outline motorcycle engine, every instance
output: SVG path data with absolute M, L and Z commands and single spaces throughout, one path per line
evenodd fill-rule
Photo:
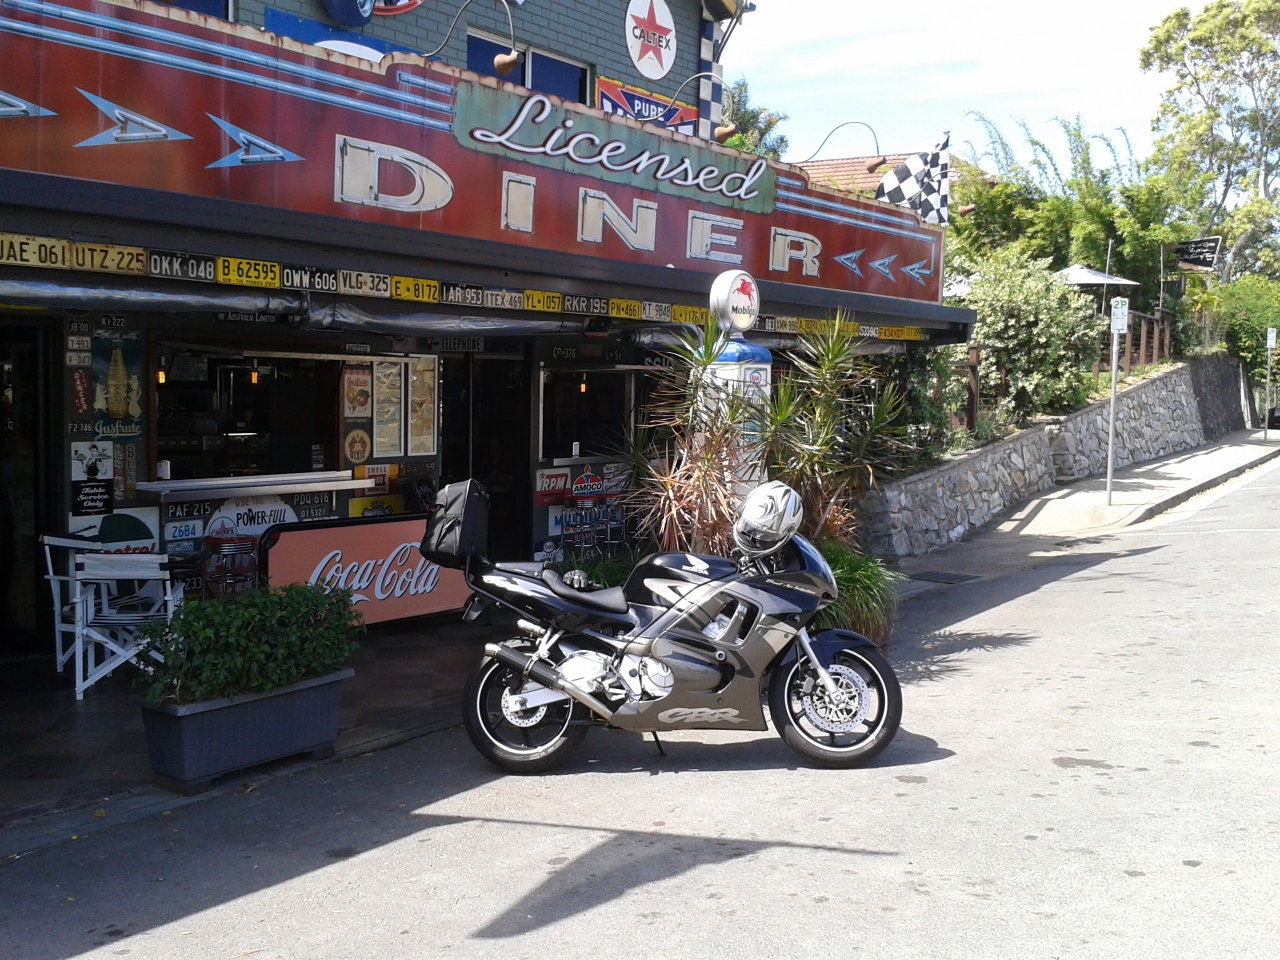
M 670 694 L 675 678 L 666 664 L 654 658 L 631 655 L 624 656 L 620 666 L 615 666 L 612 658 L 600 652 L 578 648 L 566 643 L 561 646 L 569 656 L 557 666 L 564 677 L 582 689 L 594 693 L 599 692 L 611 701 L 649 699 L 660 699 Z

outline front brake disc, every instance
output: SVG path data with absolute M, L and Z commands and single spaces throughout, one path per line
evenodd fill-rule
M 869 688 L 861 675 L 849 667 L 839 664 L 832 664 L 827 669 L 838 689 L 844 695 L 842 703 L 833 701 L 824 685 L 815 681 L 811 692 L 801 697 L 806 716 L 815 726 L 827 733 L 848 733 L 862 723 L 869 710 Z

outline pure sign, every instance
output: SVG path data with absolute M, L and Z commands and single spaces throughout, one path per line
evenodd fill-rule
M 1128 298 L 1114 298 L 1111 302 L 1112 307 L 1111 320 L 1111 329 L 1113 333 L 1124 334 L 1128 332 L 1129 302 Z

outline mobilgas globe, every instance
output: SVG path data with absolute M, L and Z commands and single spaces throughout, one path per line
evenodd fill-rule
M 721 330 L 742 333 L 753 326 L 758 316 L 760 303 L 758 287 L 753 277 L 745 271 L 731 270 L 719 274 L 713 283 L 709 297 L 711 313 L 716 319 Z

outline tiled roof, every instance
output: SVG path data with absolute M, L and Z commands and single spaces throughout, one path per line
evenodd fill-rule
M 874 173 L 867 173 L 866 165 L 873 157 L 863 156 L 815 161 L 798 164 L 807 173 L 811 182 L 816 185 L 870 192 L 874 193 L 885 172 L 904 161 L 910 154 L 892 154 L 886 156 L 887 162 Z
M 815 161 L 798 164 L 807 174 L 814 185 L 874 193 L 885 173 L 915 154 L 888 154 L 885 162 L 873 173 L 868 173 L 866 164 L 875 158 L 867 156 L 843 158 Z M 957 175 L 963 170 L 978 174 L 992 186 L 997 182 L 997 178 L 953 157 L 951 162 L 953 190 Z

